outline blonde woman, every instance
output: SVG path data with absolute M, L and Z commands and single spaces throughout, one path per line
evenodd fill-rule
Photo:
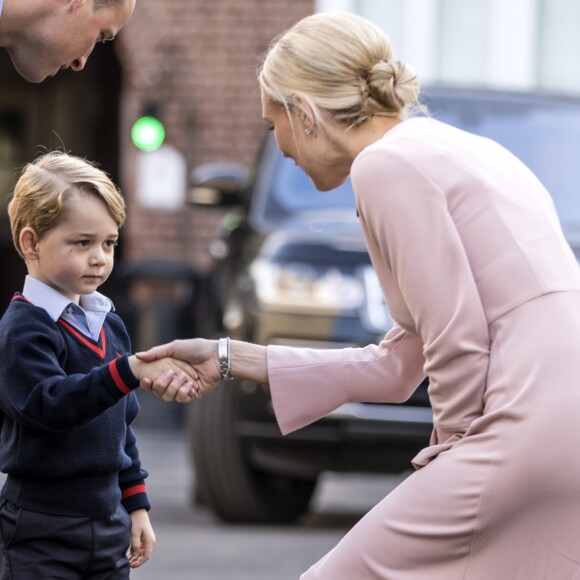
M 351 177 L 368 250 L 396 325 L 378 345 L 336 350 L 317 350 L 198 339 L 179 341 L 151 350 L 144 358 L 171 355 L 188 361 L 200 371 L 202 388 L 207 391 L 228 375 L 269 385 L 277 419 L 283 434 L 299 429 L 348 401 L 403 402 L 427 375 L 435 425 L 430 445 L 412 460 L 416 471 L 371 511 L 330 552 L 303 574 L 302 580 L 570 580 L 580 578 L 580 462 L 577 458 L 580 432 L 580 268 L 562 233 L 549 193 L 525 165 L 495 142 L 458 130 L 433 119 L 409 115 L 419 96 L 419 84 L 411 66 L 395 59 L 388 37 L 371 23 L 355 15 L 326 13 L 307 17 L 274 41 L 259 70 L 263 117 L 270 124 L 282 153 L 296 160 L 320 190 L 330 190 Z M 167 400 L 183 398 L 180 389 L 153 384 L 153 392 Z

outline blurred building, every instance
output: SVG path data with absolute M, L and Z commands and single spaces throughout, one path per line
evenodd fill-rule
M 0 251 L 2 270 L 0 281 L 0 310 L 22 283 L 24 267 L 12 246 L 6 211 L 6 196 L 13 186 L 18 168 L 46 149 L 61 148 L 98 162 L 120 185 L 127 199 L 129 219 L 121 235 L 120 257 L 124 262 L 149 258 L 168 258 L 189 262 L 203 269 L 209 265 L 208 242 L 217 232 L 219 216 L 215 212 L 191 209 L 183 202 L 190 170 L 203 161 L 231 160 L 250 165 L 268 127 L 261 121 L 259 92 L 256 81 L 256 61 L 276 35 L 313 10 L 313 0 L 186 0 L 138 0 L 134 15 L 114 43 L 96 46 L 84 72 L 63 71 L 39 85 L 28 84 L 15 73 L 6 52 L 0 49 Z M 131 126 L 139 116 L 152 109 L 166 125 L 166 155 L 139 152 L 131 143 Z
M 425 83 L 467 84 L 521 90 L 540 90 L 550 92 L 580 94 L 580 60 L 575 57 L 580 51 L 580 37 L 577 32 L 580 21 L 580 2 L 573 0 L 382 0 L 315 0 L 316 11 L 352 11 L 371 19 L 389 34 L 399 57 L 412 63 Z
M 580 92 L 580 38 L 576 31 L 580 16 L 580 2 L 574 0 L 335 0 L 152 0 L 138 0 L 133 18 L 113 44 L 96 47 L 84 73 L 65 71 L 37 86 L 24 82 L 13 70 L 6 53 L 0 50 L 0 252 L 3 275 L 0 279 L 0 308 L 20 285 L 24 269 L 11 244 L 5 209 L 5 197 L 13 185 L 16 169 L 45 149 L 60 147 L 98 162 L 121 186 L 127 200 L 130 216 L 122 234 L 120 257 L 124 262 L 149 258 L 169 258 L 191 263 L 203 270 L 211 263 L 207 244 L 218 233 L 220 216 L 210 210 L 195 209 L 186 205 L 187 177 L 195 166 L 206 161 L 237 161 L 249 167 L 267 129 L 260 117 L 260 101 L 255 75 L 257 61 L 272 39 L 298 19 L 314 11 L 335 10 L 355 11 L 375 21 L 392 37 L 398 56 L 414 64 L 424 82 L 499 86 L 519 90 L 539 89 L 553 92 L 576 93 Z M 131 125 L 145 112 L 154 112 L 166 127 L 166 144 L 160 153 L 142 153 L 131 143 Z

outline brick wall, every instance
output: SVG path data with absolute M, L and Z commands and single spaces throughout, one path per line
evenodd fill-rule
M 237 161 L 250 167 L 266 129 L 260 115 L 260 101 L 255 72 L 258 59 L 274 37 L 313 10 L 313 0 L 138 0 L 133 17 L 116 42 L 124 77 L 121 105 L 121 183 L 128 200 L 129 218 L 124 231 L 125 257 L 130 260 L 151 257 L 175 258 L 192 262 L 203 269 L 209 264 L 208 243 L 217 234 L 220 215 L 216 211 L 187 207 L 178 211 L 145 209 L 139 206 L 135 193 L 136 149 L 130 144 L 130 127 L 148 102 L 155 101 L 161 105 L 160 112 L 167 129 L 167 141 L 185 156 L 189 171 L 200 163 L 208 161 Z

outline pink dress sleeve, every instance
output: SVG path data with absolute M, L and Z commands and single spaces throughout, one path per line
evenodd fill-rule
M 379 345 L 370 345 L 364 348 L 324 349 L 312 349 L 277 346 L 269 346 L 267 350 L 268 374 L 274 409 L 278 423 L 283 435 L 309 424 L 348 402 L 403 402 L 408 398 L 424 378 L 422 344 L 416 337 L 395 325 Z

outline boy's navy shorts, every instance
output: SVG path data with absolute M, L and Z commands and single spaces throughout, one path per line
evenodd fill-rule
M 119 506 L 114 514 L 105 518 L 73 517 L 41 513 L 22 508 L 0 497 L 0 580 L 25 580 L 49 578 L 53 580 L 125 580 L 129 578 L 130 568 L 127 553 L 130 543 L 131 518 L 123 507 Z

